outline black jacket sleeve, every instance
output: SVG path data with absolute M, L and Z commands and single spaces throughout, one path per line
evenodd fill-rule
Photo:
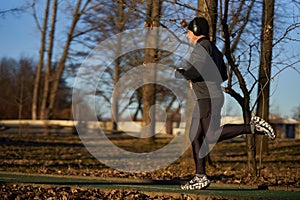
M 200 73 L 198 72 L 196 68 L 192 65 L 188 68 L 188 69 L 181 73 L 185 78 L 185 79 L 189 80 L 193 80 L 198 78 L 201 77 Z

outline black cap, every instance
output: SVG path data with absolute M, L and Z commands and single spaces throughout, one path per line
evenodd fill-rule
M 206 19 L 202 17 L 196 17 L 189 23 L 188 28 L 188 30 L 192 31 L 196 36 L 204 35 L 208 37 L 209 35 L 209 25 Z

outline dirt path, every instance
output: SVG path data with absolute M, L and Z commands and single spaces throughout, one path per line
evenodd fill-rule
M 0 184 L 18 184 L 33 185 L 56 186 L 61 187 L 63 186 L 96 189 L 100 189 L 100 191 L 110 191 L 114 190 L 131 191 L 140 191 L 151 196 L 160 194 L 163 195 L 170 195 L 176 198 L 181 198 L 185 195 L 187 195 L 194 199 L 198 198 L 205 199 L 209 198 L 224 199 L 222 198 L 231 199 L 300 199 L 300 190 L 296 191 L 293 189 L 274 187 L 268 187 L 270 188 L 263 187 L 242 185 L 230 184 L 220 184 L 212 183 L 208 189 L 199 191 L 184 191 L 180 189 L 180 181 L 154 180 L 146 180 L 118 178 L 103 178 L 91 177 L 69 176 L 46 175 L 32 174 L 14 173 L 0 172 Z

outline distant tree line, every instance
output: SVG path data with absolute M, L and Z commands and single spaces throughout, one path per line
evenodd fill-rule
M 17 60 L 15 59 L 3 57 L 0 61 L 0 86 L 1 90 L 0 99 L 0 119 L 31 119 L 31 109 L 33 92 L 33 88 L 35 76 L 36 61 L 31 58 L 23 57 Z M 71 107 L 71 88 L 68 87 L 64 79 L 61 79 L 59 86 L 59 94 L 56 102 L 54 111 L 53 116 L 57 119 L 70 119 L 71 115 L 70 109 Z M 41 95 L 38 99 L 39 102 L 41 102 L 42 98 Z M 44 75 L 42 75 L 42 79 L 44 79 Z

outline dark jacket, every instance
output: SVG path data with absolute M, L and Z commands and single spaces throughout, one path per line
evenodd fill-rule
M 192 83 L 193 89 L 197 99 L 212 98 L 217 98 L 223 96 L 220 84 L 223 82 L 217 67 L 216 66 L 215 60 L 217 60 L 217 56 L 219 56 L 217 47 L 205 37 L 198 40 L 196 45 L 194 49 L 191 54 L 189 61 L 190 65 L 186 70 L 181 73 L 188 81 L 189 79 Z

